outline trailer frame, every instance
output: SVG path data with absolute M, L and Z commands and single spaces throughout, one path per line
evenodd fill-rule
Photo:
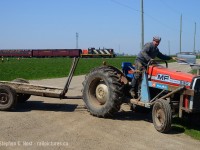
M 9 103 L 9 98 L 12 97 L 15 99 L 13 100 L 16 101 L 18 100 L 14 98 L 16 97 L 17 97 L 17 94 L 33 95 L 38 96 L 55 98 L 64 99 L 82 99 L 82 96 L 68 96 L 66 95 L 68 91 L 69 87 L 75 71 L 79 61 L 79 57 L 77 58 L 73 58 L 73 59 L 70 71 L 68 77 L 64 86 L 64 88 L 60 88 L 48 86 L 32 84 L 27 83 L 23 83 L 12 81 L 0 81 L 0 89 L 3 89 L 1 90 L 0 91 L 0 110 L 8 110 L 12 107 L 14 103 L 16 103 L 17 102 L 11 102 L 13 103 L 11 106 L 10 104 L 7 108 L 3 107 L 2 108 L 4 109 L 1 109 L 1 105 L 7 105 L 5 104 Z M 10 94 L 10 90 L 15 92 L 11 92 L 13 94 Z

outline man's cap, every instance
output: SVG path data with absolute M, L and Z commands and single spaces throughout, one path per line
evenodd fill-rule
M 153 39 L 153 41 L 157 41 L 160 42 L 161 41 L 161 37 L 157 36 L 154 36 Z

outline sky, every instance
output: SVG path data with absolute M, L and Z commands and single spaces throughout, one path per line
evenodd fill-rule
M 141 0 L 0 0 L 0 49 L 58 49 L 62 48 L 69 49 L 76 48 L 78 43 L 78 48 L 82 49 L 86 49 L 90 47 L 101 48 L 113 48 L 118 53 L 123 53 L 136 55 L 141 49 Z M 162 40 L 159 46 L 160 51 L 165 54 L 177 54 L 180 50 L 180 19 L 182 13 L 182 30 L 181 51 L 194 51 L 194 40 L 195 42 L 195 49 L 196 51 L 200 50 L 200 21 L 199 12 L 200 0 L 143 0 L 144 10 L 144 43 L 151 42 L 153 36 L 160 36 Z M 195 21 L 196 23 L 196 36 L 195 33 Z M 77 41 L 76 34 L 78 32 L 78 39 Z

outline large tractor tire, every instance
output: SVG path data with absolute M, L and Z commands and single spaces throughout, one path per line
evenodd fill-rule
M 83 99 L 89 112 L 93 115 L 99 117 L 109 117 L 113 116 L 114 113 L 118 112 L 122 103 L 124 94 L 123 91 L 124 85 L 125 85 L 127 81 L 123 81 L 124 77 L 122 73 L 117 69 L 113 67 L 109 66 L 105 66 L 97 68 L 96 68 L 91 71 L 86 77 L 84 82 L 83 83 Z
M 0 110 L 8 110 L 12 109 L 15 105 L 17 100 L 16 95 L 16 94 L 15 90 L 10 87 L 6 85 L 0 85 Z
M 169 131 L 171 127 L 172 121 L 172 113 L 170 104 L 166 100 L 160 99 L 156 101 L 153 107 L 152 113 L 153 123 L 156 130 L 162 133 L 165 133 Z
M 31 95 L 29 94 L 17 93 L 17 102 L 19 103 L 23 103 L 27 101 L 29 99 Z M 18 79 L 13 80 L 13 82 L 26 83 L 30 84 L 28 83 L 30 82 L 26 80 L 21 78 L 16 78 Z

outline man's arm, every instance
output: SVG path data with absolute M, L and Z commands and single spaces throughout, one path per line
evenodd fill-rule
M 158 56 L 157 54 L 157 57 L 163 60 L 167 60 L 174 59 L 172 57 L 162 54 L 159 50 Z

